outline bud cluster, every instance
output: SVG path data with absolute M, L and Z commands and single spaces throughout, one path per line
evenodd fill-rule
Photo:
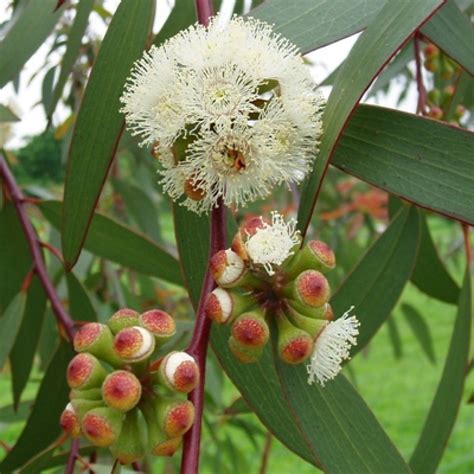
M 84 436 L 93 446 L 109 447 L 113 455 L 124 465 L 141 459 L 149 453 L 160 456 L 170 456 L 179 448 L 183 436 L 192 426 L 194 419 L 194 405 L 178 394 L 186 394 L 195 388 L 199 380 L 199 369 L 194 359 L 188 353 L 174 351 L 161 358 L 153 359 L 155 352 L 176 333 L 175 320 L 166 311 L 152 310 L 140 314 L 133 310 L 125 308 L 116 312 L 106 323 L 88 323 L 80 328 L 74 337 L 74 348 L 78 353 L 71 361 L 67 370 L 67 382 L 71 389 L 70 401 L 61 415 L 60 424 L 64 431 L 72 437 Z
M 229 347 L 234 356 L 243 363 L 256 362 L 261 356 L 270 336 L 269 322 L 274 319 L 278 332 L 278 355 L 284 362 L 291 364 L 298 364 L 311 358 L 309 383 L 315 378 L 322 384 L 338 374 L 342 360 L 349 357 L 349 349 L 356 341 L 358 322 L 354 316 L 347 318 L 348 314 L 333 323 L 333 312 L 329 302 L 331 290 L 325 274 L 335 267 L 335 256 L 331 248 L 323 242 L 314 239 L 301 248 L 301 237 L 296 228 L 296 221 L 285 222 L 282 216 L 274 211 L 270 224 L 260 217 L 251 219 L 241 227 L 235 236 L 230 249 L 220 251 L 211 257 L 210 268 L 218 287 L 208 295 L 205 307 L 206 315 L 216 323 L 231 325 Z

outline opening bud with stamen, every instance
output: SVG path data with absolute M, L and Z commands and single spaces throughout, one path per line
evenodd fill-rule
M 155 348 L 155 340 L 151 333 L 142 327 L 136 326 L 123 329 L 117 333 L 113 342 L 113 349 L 122 362 L 135 363 L 143 361 L 150 357 Z
M 239 315 L 250 308 L 251 306 L 256 304 L 256 302 L 250 295 L 246 295 L 233 291 L 227 290 L 220 288 L 215 288 L 208 296 L 205 303 L 205 313 L 208 318 L 219 324 L 228 323 L 235 319 Z

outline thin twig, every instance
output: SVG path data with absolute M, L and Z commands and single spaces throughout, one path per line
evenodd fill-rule
M 38 241 L 38 242 L 41 247 L 46 249 L 52 254 L 62 263 L 64 262 L 62 254 L 58 249 L 47 242 L 42 241 Z
M 35 267 L 35 271 L 41 282 L 47 296 L 50 301 L 52 309 L 58 322 L 64 329 L 70 341 L 73 340 L 75 330 L 73 320 L 64 308 L 53 284 L 48 275 L 42 254 L 40 245 L 38 242 L 36 233 L 28 217 L 24 203 L 24 197 L 13 176 L 3 156 L 0 155 L 0 172 L 5 186 L 8 191 L 16 210 L 32 255 L 32 257 Z
M 80 439 L 73 439 L 71 442 L 71 449 L 69 455 L 68 461 L 66 467 L 65 474 L 73 474 L 74 470 L 74 468 L 78 454 L 79 451 Z
M 423 79 L 421 61 L 421 57 L 419 43 L 419 38 L 417 34 L 415 34 L 414 39 L 414 50 L 416 66 L 416 80 L 418 91 L 417 114 L 425 115 L 427 111 L 427 97 Z
M 266 474 L 271 450 L 273 436 L 271 432 L 269 430 L 266 435 L 265 442 L 263 450 L 261 463 L 259 471 L 259 474 Z
M 466 257 L 469 266 L 472 262 L 472 251 L 470 243 L 470 230 L 469 225 L 465 224 L 463 224 L 463 231 L 465 247 Z

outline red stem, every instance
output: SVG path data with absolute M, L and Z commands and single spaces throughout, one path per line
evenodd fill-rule
M 416 114 L 426 115 L 427 101 L 426 91 L 423 80 L 422 70 L 421 63 L 421 59 L 418 34 L 416 33 L 414 36 L 414 47 L 416 67 L 416 80 L 418 91 L 418 98 L 417 109 Z
M 10 195 L 12 201 L 15 207 L 27 241 L 30 249 L 35 267 L 35 271 L 41 282 L 47 296 L 50 301 L 52 309 L 58 322 L 64 329 L 70 341 L 73 340 L 75 330 L 73 320 L 63 307 L 53 284 L 48 275 L 43 258 L 40 245 L 38 242 L 36 233 L 28 217 L 24 204 L 24 197 L 13 176 L 3 156 L 0 156 L 0 174 Z
M 78 456 L 80 440 L 78 439 L 73 439 L 71 442 L 71 448 L 65 472 L 65 474 L 73 474 L 74 472 L 74 468 L 76 460 Z

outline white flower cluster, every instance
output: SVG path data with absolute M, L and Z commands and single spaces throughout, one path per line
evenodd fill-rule
M 234 17 L 226 26 L 216 16 L 207 28 L 197 24 L 183 31 L 159 47 L 153 47 L 136 63 L 121 100 L 127 124 L 133 134 L 141 136 L 143 145 L 152 145 L 161 162 L 160 175 L 164 190 L 173 198 L 196 212 L 208 212 L 221 197 L 226 205 L 241 206 L 258 198 L 267 197 L 277 183 L 299 183 L 309 170 L 314 159 L 322 129 L 321 118 L 323 102 L 296 47 L 273 32 L 270 25 L 255 19 Z

